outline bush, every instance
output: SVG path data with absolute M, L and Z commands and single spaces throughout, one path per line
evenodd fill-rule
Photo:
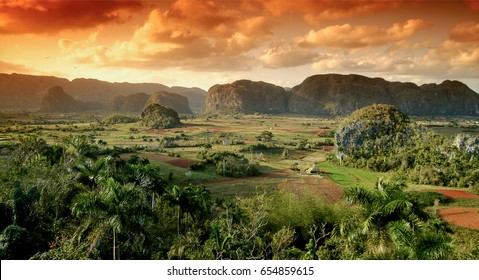
M 435 201 L 437 200 L 441 203 L 448 203 L 452 201 L 451 199 L 444 195 L 439 193 L 433 192 L 411 192 L 407 195 L 410 200 L 411 200 L 417 203 L 422 208 L 426 207 L 433 206 L 435 205 Z
M 203 153 L 198 156 L 202 157 L 200 161 L 190 166 L 190 170 L 196 171 L 199 170 L 203 170 L 209 165 L 213 165 L 216 169 L 216 173 L 223 176 L 240 178 L 241 177 L 257 176 L 260 173 L 258 164 L 250 163 L 244 156 L 234 153 L 226 151 L 221 152 L 213 153 Z
M 140 120 L 139 117 L 129 115 L 117 114 L 111 114 L 111 115 L 104 117 L 101 122 L 104 124 L 108 125 L 126 123 L 132 123 L 136 122 Z
M 255 176 L 259 174 L 259 168 L 258 164 L 253 164 L 249 163 L 247 159 L 238 157 L 227 157 L 220 161 L 216 162 L 216 170 L 217 174 L 224 176 L 237 178 Z

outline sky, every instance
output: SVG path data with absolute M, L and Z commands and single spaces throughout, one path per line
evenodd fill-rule
M 311 75 L 332 73 L 364 75 L 370 77 L 381 77 L 390 81 L 406 81 L 418 84 L 439 83 L 446 79 L 462 81 L 479 93 L 479 1 L 367 1 L 237 0 L 219 1 L 173 0 L 169 1 L 81 0 L 0 0 L 0 73 L 15 73 L 58 76 L 68 78 L 92 78 L 114 82 L 156 82 L 171 86 L 199 87 L 207 90 L 215 84 L 229 83 L 241 79 L 270 82 L 285 87 L 293 87 Z

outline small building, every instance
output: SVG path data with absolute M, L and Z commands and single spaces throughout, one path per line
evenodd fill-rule
M 310 168 L 308 168 L 305 172 L 308 174 L 319 174 L 320 172 L 319 168 L 316 166 L 317 165 L 313 163 Z
M 223 146 L 230 146 L 231 145 L 231 141 L 229 140 L 223 140 L 222 143 Z

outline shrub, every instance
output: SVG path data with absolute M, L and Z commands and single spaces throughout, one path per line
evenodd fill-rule
M 101 122 L 104 124 L 108 125 L 124 123 L 133 123 L 139 121 L 139 117 L 129 115 L 117 114 L 112 114 L 103 118 Z
M 230 157 L 223 158 L 223 160 L 216 163 L 216 170 L 217 174 L 224 176 L 237 178 L 255 176 L 259 174 L 259 168 L 258 164 L 253 164 L 249 163 L 247 159 L 240 157 Z
M 244 177 L 255 176 L 259 174 L 259 164 L 251 163 L 241 155 L 226 151 L 221 152 L 213 153 L 204 153 L 200 154 L 201 160 L 188 168 L 195 171 L 204 169 L 209 165 L 213 165 L 216 169 L 216 173 L 223 176 L 232 177 L 238 177 L 236 178 Z

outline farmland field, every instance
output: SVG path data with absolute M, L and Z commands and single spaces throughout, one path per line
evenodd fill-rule
M 295 196 L 292 203 L 311 203 L 312 197 L 315 205 L 328 205 L 334 209 L 343 209 L 350 206 L 345 199 L 345 191 L 350 188 L 359 187 L 374 191 L 379 179 L 392 177 L 394 172 L 379 172 L 340 165 L 335 156 L 333 135 L 335 130 L 341 122 L 342 118 L 318 118 L 303 116 L 244 115 L 238 116 L 189 116 L 182 118 L 182 127 L 167 129 L 152 129 L 137 123 L 106 125 L 101 121 L 104 116 L 95 116 L 71 114 L 26 114 L 2 114 L 0 125 L 0 161 L 7 162 L 11 155 L 8 148 L 17 143 L 21 137 L 32 135 L 45 140 L 48 145 L 60 144 L 79 135 L 84 135 L 92 143 L 104 149 L 124 148 L 117 158 L 128 161 L 133 155 L 147 160 L 167 182 L 169 186 L 191 187 L 204 186 L 214 200 L 247 200 L 263 195 L 274 197 L 278 193 Z M 429 193 L 444 194 L 450 198 L 446 202 L 426 207 L 425 211 L 449 223 L 453 239 L 461 247 L 454 258 L 476 258 L 474 248 L 477 244 L 472 240 L 479 240 L 477 212 L 479 201 L 469 188 L 455 188 L 453 192 L 462 192 L 464 196 L 448 195 L 449 187 L 420 184 L 408 181 L 406 192 L 414 194 Z M 225 175 L 225 160 L 198 170 L 193 167 L 202 161 L 201 156 L 228 152 L 244 157 L 248 162 L 258 164 L 259 175 L 233 177 Z M 440 120 L 418 120 L 422 124 L 432 127 L 435 132 L 452 138 L 456 133 L 465 132 L 479 135 L 477 126 L 472 120 L 458 120 L 452 122 Z M 306 172 L 315 165 L 320 172 Z M 185 215 L 185 223 L 194 217 Z M 283 220 L 273 227 L 282 225 Z

